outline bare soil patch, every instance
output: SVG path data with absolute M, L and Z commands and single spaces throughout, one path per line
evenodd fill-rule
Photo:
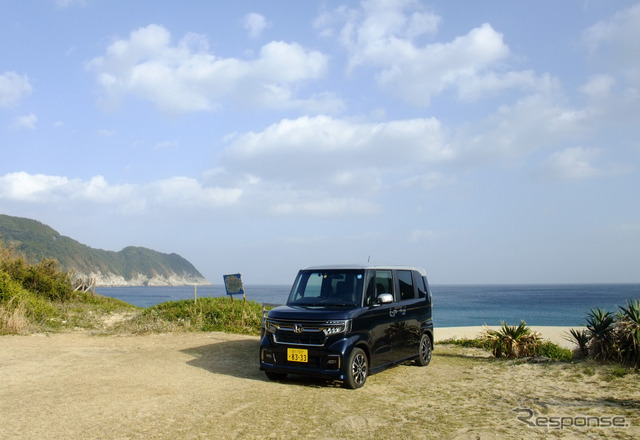
M 613 378 L 611 368 L 590 364 L 526 364 L 491 360 L 484 351 L 437 345 L 429 367 L 402 365 L 372 376 L 361 390 L 347 390 L 334 383 L 297 377 L 271 383 L 258 368 L 258 337 L 216 333 L 172 333 L 142 336 L 91 336 L 83 332 L 65 334 L 0 337 L 0 438 L 55 439 L 84 438 L 119 439 L 206 439 L 213 438 L 232 439 L 263 438 L 271 439 L 430 438 L 488 439 L 497 438 L 640 438 L 640 392 L 637 373 Z M 530 408 L 539 417 L 623 417 L 628 427 L 568 427 L 564 429 L 532 427 L 517 418 L 516 408 Z

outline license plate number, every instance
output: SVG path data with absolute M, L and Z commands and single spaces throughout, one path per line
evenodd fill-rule
M 296 362 L 307 363 L 308 361 L 308 350 L 304 349 L 298 349 L 288 348 L 287 351 L 287 360 L 292 362 Z

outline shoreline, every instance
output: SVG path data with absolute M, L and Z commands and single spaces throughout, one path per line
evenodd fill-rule
M 531 330 L 536 331 L 541 334 L 542 338 L 564 348 L 572 349 L 576 347 L 576 344 L 566 340 L 570 329 L 576 329 L 580 330 L 585 328 L 580 326 L 528 326 Z M 473 339 L 478 338 L 483 331 L 484 326 L 462 326 L 458 327 L 434 327 L 434 338 L 436 343 L 451 339 Z M 487 326 L 493 330 L 498 330 L 501 326 Z

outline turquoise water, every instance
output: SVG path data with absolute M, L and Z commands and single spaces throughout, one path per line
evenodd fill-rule
M 569 285 L 431 285 L 433 300 L 433 318 L 435 327 L 444 327 L 498 325 L 504 320 L 508 324 L 518 324 L 522 319 L 530 325 L 577 326 L 584 324 L 585 316 L 589 309 L 599 307 L 615 313 L 620 305 L 625 305 L 627 299 L 640 299 L 640 284 L 573 284 Z M 182 287 L 97 287 L 98 294 L 117 298 L 140 307 L 147 307 L 163 302 L 194 298 L 194 286 Z M 247 299 L 262 303 L 272 303 L 281 304 L 286 302 L 290 286 L 286 285 L 245 285 Z M 213 297 L 226 296 L 223 284 L 213 286 L 198 286 L 197 291 L 198 297 Z

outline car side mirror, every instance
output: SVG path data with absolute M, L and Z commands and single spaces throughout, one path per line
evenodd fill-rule
M 378 294 L 377 300 L 378 304 L 388 304 L 393 302 L 393 296 L 389 293 L 383 293 L 379 295 Z

